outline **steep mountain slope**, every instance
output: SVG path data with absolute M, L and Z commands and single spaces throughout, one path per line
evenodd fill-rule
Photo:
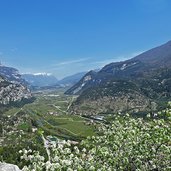
M 73 75 L 71 75 L 66 77 L 61 80 L 58 81 L 58 84 L 66 86 L 72 86 L 78 82 L 86 73 L 87 72 L 79 72 L 81 73 L 77 73 Z
M 88 73 L 75 85 L 69 89 L 66 93 L 69 94 L 75 94 L 80 95 L 77 99 L 77 101 L 73 104 L 72 109 L 75 113 L 81 112 L 85 109 L 83 113 L 89 112 L 90 114 L 93 109 L 95 113 L 104 112 L 108 110 L 116 112 L 120 109 L 121 110 L 143 111 L 144 109 L 151 110 L 148 106 L 150 106 L 151 102 L 155 102 L 156 104 L 162 101 L 169 100 L 171 97 L 171 57 L 171 42 L 168 43 L 143 53 L 129 60 L 124 61 L 120 62 L 116 62 L 109 64 L 104 67 L 98 72 L 96 74 Z M 88 82 L 87 80 L 87 76 L 89 76 Z
M 154 67 L 156 68 L 157 67 L 171 67 L 171 41 L 167 42 L 167 43 L 160 46 L 152 49 L 135 57 L 134 59 L 137 60 L 139 60 L 144 63 Z
M 11 82 L 15 82 L 25 84 L 26 83 L 24 79 L 21 78 L 21 75 L 20 75 L 18 70 L 14 68 L 5 66 L 4 65 L 0 65 L 0 75 L 4 77 L 9 81 Z
M 81 89 L 85 90 L 86 89 L 90 86 L 90 84 L 93 85 L 102 82 L 107 82 L 105 81 L 112 79 L 110 78 L 126 79 L 142 77 L 144 73 L 151 72 L 152 70 L 156 70 L 160 68 L 167 68 L 171 67 L 171 41 L 170 41 L 165 44 L 156 48 L 154 48 L 135 57 L 129 60 L 124 61 L 120 62 L 114 62 L 107 65 L 102 68 L 96 75 L 93 79 L 89 80 L 89 84 L 85 84 L 83 85 Z M 71 94 L 75 94 L 74 88 L 75 89 L 80 88 L 83 83 L 82 80 L 85 80 L 82 77 L 81 81 L 72 87 L 65 93 Z M 80 94 L 78 93 L 83 91 L 76 91 L 76 92 L 76 94 Z M 86 74 L 85 77 L 87 76 Z
M 116 62 L 106 65 L 99 73 L 111 74 L 116 77 L 120 78 L 121 77 L 138 77 L 142 75 L 144 71 L 145 72 L 150 71 L 153 69 L 165 68 L 171 67 L 171 41 L 170 41 L 165 44 L 147 51 L 129 60 L 124 61 L 120 62 Z
M 26 80 L 31 86 L 35 86 L 42 87 L 55 85 L 58 81 L 56 77 L 50 74 L 42 73 L 39 73 L 35 74 L 22 74 L 22 78 Z
M 67 94 L 76 94 L 74 95 L 79 94 L 84 91 L 84 87 L 85 87 L 89 88 L 87 87 L 91 86 L 91 82 L 95 76 L 96 74 L 96 72 L 94 71 L 90 71 L 86 74 L 85 74 L 83 78 L 77 83 L 75 85 L 65 92 Z
M 11 82 L 4 78 L 5 77 L 0 76 L 0 106 L 5 105 L 12 104 L 10 103 L 20 102 L 25 99 L 26 101 L 26 99 L 30 99 L 32 96 L 30 91 L 23 85 L 19 83 L 17 83 Z
M 91 114 L 106 113 L 122 111 L 136 112 L 147 111 L 152 111 L 151 106 L 152 102 L 156 107 L 152 110 L 156 110 L 157 104 L 167 101 L 171 99 L 171 69 L 158 69 L 160 70 L 155 70 L 150 74 L 144 76 L 144 77 L 133 79 L 111 79 L 106 82 L 102 82 L 98 85 L 94 85 L 84 90 L 73 104 L 71 110 L 72 112 L 81 114 Z
M 30 91 L 27 87 L 27 82 L 22 78 L 21 77 L 18 70 L 14 68 L 5 66 L 4 65 L 0 65 L 0 113 L 5 109 L 12 105 L 16 105 L 20 104 L 20 105 L 31 100 L 32 100 L 32 95 Z

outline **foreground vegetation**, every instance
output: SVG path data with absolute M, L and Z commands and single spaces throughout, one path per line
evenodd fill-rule
M 91 117 L 84 118 L 78 115 L 70 115 L 68 108 L 73 100 L 73 96 L 66 96 L 62 93 L 58 96 L 57 92 L 41 94 L 37 94 L 36 99 L 33 103 L 27 104 L 21 107 L 15 107 L 7 111 L 0 116 L 0 161 L 18 165 L 23 171 L 59 171 L 69 171 L 76 170 L 80 171 L 84 170 L 103 171 L 109 170 L 128 171 L 140 170 L 141 171 L 146 171 L 150 170 L 157 171 L 171 170 L 171 139 L 170 141 L 171 131 L 170 127 L 171 123 L 171 103 L 169 103 L 166 109 L 157 113 L 152 111 L 146 117 L 145 115 L 137 117 L 125 113 L 117 114 L 104 114 L 106 120 L 99 121 L 95 120 Z
M 153 116 L 149 114 L 146 119 L 138 118 L 132 118 L 127 114 L 123 116 L 117 115 L 111 124 L 107 125 L 101 125 L 99 129 L 99 135 L 97 136 L 88 137 L 84 140 L 78 145 L 74 145 L 69 141 L 65 141 L 62 143 L 52 143 L 47 147 L 45 147 L 46 151 L 46 155 L 38 151 L 33 151 L 30 149 L 25 149 L 22 151 L 20 151 L 22 161 L 27 163 L 23 169 L 24 171 L 28 171 L 34 170 L 38 171 L 45 170 L 53 171 L 58 170 L 65 170 L 69 171 L 76 170 L 89 170 L 96 171 L 94 170 L 103 171 L 109 170 L 130 171 L 134 170 L 138 171 L 159 170 L 164 170 L 168 171 L 171 170 L 171 139 L 170 141 L 171 133 L 170 127 L 171 121 L 171 106 L 169 105 L 167 109 L 159 112 L 157 116 Z M 43 136 L 43 132 L 39 133 Z
M 71 96 L 66 96 L 60 92 L 56 91 L 54 92 L 44 92 L 35 94 L 36 100 L 32 103 L 26 104 L 23 106 L 10 107 L 10 109 L 2 112 L 0 115 L 0 161 L 16 164 L 20 167 L 23 167 L 23 164 L 20 160 L 20 155 L 18 151 L 24 148 L 29 148 L 33 150 L 38 150 L 44 153 L 44 149 L 42 139 L 38 131 L 44 131 L 44 136 L 51 136 L 57 139 L 68 139 L 78 141 L 80 141 L 88 136 L 93 136 L 96 132 L 95 126 L 87 124 L 90 121 L 79 116 L 73 116 L 68 113 L 67 109 L 71 102 L 73 97 Z

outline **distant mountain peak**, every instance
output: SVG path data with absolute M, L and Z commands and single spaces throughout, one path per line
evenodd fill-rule
M 171 45 L 171 40 L 166 43 L 167 44 Z
M 35 73 L 33 74 L 22 74 L 22 78 L 26 80 L 31 86 L 35 86 L 42 87 L 55 85 L 58 81 L 56 77 L 49 73 Z
M 67 76 L 62 79 L 58 81 L 58 84 L 65 86 L 72 86 L 78 82 L 87 72 L 78 72 L 80 73 L 76 73 L 72 75 Z

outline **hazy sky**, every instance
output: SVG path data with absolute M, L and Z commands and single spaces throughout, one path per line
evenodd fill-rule
M 6 65 L 16 67 L 23 73 L 30 72 L 28 73 L 45 72 L 52 73 L 59 78 L 78 72 L 102 67 L 109 62 L 123 60 L 132 57 L 139 53 L 166 42 L 171 39 L 171 0 L 0 0 L 0 60 Z

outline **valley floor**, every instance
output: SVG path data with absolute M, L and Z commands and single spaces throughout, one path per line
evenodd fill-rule
M 42 92 L 38 92 L 33 95 L 37 98 L 33 103 L 27 104 L 21 107 L 11 107 L 11 109 L 3 113 L 0 117 L 1 122 L 0 127 L 0 161 L 4 160 L 9 162 L 14 163 L 13 159 L 16 156 L 14 155 L 10 157 L 3 154 L 8 153 L 4 151 L 9 146 L 9 153 L 14 153 L 15 149 L 14 148 L 19 149 L 17 150 L 27 147 L 28 145 L 35 147 L 39 144 L 43 147 L 43 143 L 41 139 L 40 132 L 43 131 L 45 136 L 50 136 L 55 139 L 61 140 L 68 139 L 76 141 L 80 141 L 88 136 L 92 136 L 96 134 L 98 123 L 94 122 L 90 119 L 82 117 L 78 115 L 71 115 L 68 111 L 71 104 L 75 98 L 74 96 L 68 96 L 64 95 L 62 91 L 46 91 Z
M 158 168 L 158 170 L 166 170 L 171 168 L 170 163 L 170 157 L 171 147 L 170 138 L 171 134 L 170 129 L 170 125 L 171 103 L 168 103 L 168 108 L 158 113 L 154 119 L 153 115 L 142 117 L 133 117 L 128 114 L 117 114 L 107 113 L 99 115 L 82 116 L 78 114 L 74 115 L 69 112 L 70 107 L 72 103 L 77 97 L 64 95 L 63 91 L 52 91 L 36 92 L 34 95 L 36 98 L 34 102 L 25 105 L 21 107 L 12 107 L 7 111 L 0 115 L 0 162 L 5 162 L 17 165 L 20 168 L 24 171 L 58 170 L 65 171 L 70 165 L 70 169 L 75 170 L 92 170 L 94 171 L 100 169 L 101 171 L 112 170 L 151 170 Z

